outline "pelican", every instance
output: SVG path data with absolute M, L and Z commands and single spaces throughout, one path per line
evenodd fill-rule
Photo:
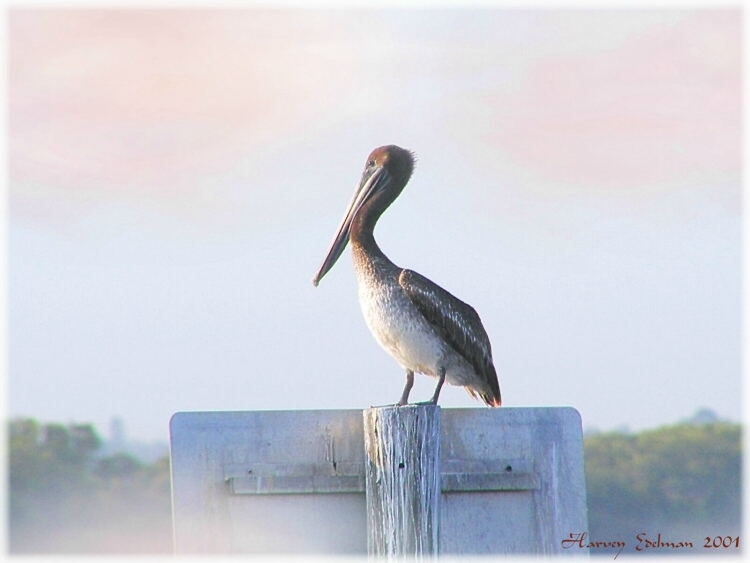
M 437 386 L 428 404 L 436 404 L 444 382 L 457 386 L 463 386 L 470 395 L 492 407 L 501 406 L 501 397 L 489 339 L 478 315 L 473 308 L 419 273 L 398 267 L 385 256 L 374 239 L 374 229 L 379 218 L 400 194 L 411 177 L 415 162 L 413 153 L 394 144 L 375 149 L 370 153 L 358 186 L 320 268 L 313 279 L 314 287 L 329 272 L 350 242 L 352 247 L 353 262 L 357 278 L 359 302 L 366 322 L 375 339 L 406 371 L 406 383 L 397 405 L 407 405 L 416 372 L 437 378 Z

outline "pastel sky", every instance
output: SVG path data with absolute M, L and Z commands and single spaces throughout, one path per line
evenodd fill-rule
M 105 431 L 112 416 L 121 416 L 133 437 L 166 440 L 169 416 L 176 411 L 367 407 L 396 401 L 403 385 L 400 367 L 373 341 L 361 317 L 348 253 L 315 290 L 310 284 L 372 148 L 393 142 L 417 152 L 418 162 L 412 181 L 378 226 L 377 241 L 396 263 L 423 273 L 477 309 L 489 333 L 506 406 L 571 405 L 580 411 L 586 427 L 639 429 L 674 422 L 705 406 L 734 421 L 740 418 L 741 11 L 737 10 L 570 10 L 476 9 L 360 10 L 176 9 L 12 9 L 8 16 L 9 322 L 9 415 L 94 422 Z M 478 406 L 459 388 L 444 388 L 440 403 L 447 407 Z M 433 382 L 422 375 L 413 392 L 415 401 L 429 398 Z

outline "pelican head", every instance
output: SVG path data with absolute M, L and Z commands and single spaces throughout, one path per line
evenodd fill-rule
M 412 175 L 415 161 L 414 154 L 407 150 L 394 145 L 386 145 L 373 150 L 368 157 L 358 186 L 340 224 L 323 262 L 313 280 L 313 285 L 317 286 L 321 279 L 334 265 L 345 249 L 351 234 L 365 231 L 371 234 L 379 217 L 400 194 Z

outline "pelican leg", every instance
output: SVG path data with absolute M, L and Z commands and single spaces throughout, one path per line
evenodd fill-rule
M 408 404 L 408 397 L 413 386 L 414 380 L 414 372 L 411 370 L 406 370 L 406 383 L 404 388 L 400 400 L 395 404 L 398 406 L 402 406 Z
M 442 387 L 445 381 L 445 368 L 441 368 L 439 374 L 439 379 L 435 390 L 433 395 L 428 404 L 436 405 L 438 400 L 439 395 Z

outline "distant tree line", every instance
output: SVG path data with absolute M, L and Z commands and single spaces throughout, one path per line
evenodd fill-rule
M 9 422 L 9 496 L 10 550 L 11 554 L 34 553 L 154 553 L 172 553 L 169 461 L 166 457 L 149 466 L 126 454 L 98 455 L 102 442 L 91 424 L 42 424 L 32 419 L 17 419 Z M 738 535 L 741 528 L 741 432 L 738 424 L 713 423 L 701 425 L 682 424 L 634 434 L 612 432 L 585 436 L 584 443 L 590 541 L 627 541 L 625 552 L 633 552 L 637 533 L 679 541 L 687 539 L 700 544 L 705 536 Z M 593 550 L 592 555 L 612 556 L 611 550 Z M 717 554 L 697 547 L 691 553 Z M 640 554 L 664 554 L 664 550 Z
M 677 542 L 693 541 L 693 548 L 679 554 L 738 555 L 738 549 L 703 549 L 705 537 L 728 536 L 737 537 L 741 530 L 741 473 L 742 461 L 740 425 L 720 422 L 705 424 L 680 424 L 634 434 L 614 432 L 586 436 L 584 440 L 586 481 L 588 498 L 589 536 L 594 541 L 625 540 L 627 545 L 623 553 L 635 552 L 637 534 L 654 539 L 660 534 L 663 541 Z M 669 554 L 669 550 L 659 549 L 648 553 L 661 555 Z M 608 553 L 591 553 L 595 555 L 612 555 Z
M 9 541 L 11 554 L 32 553 L 170 553 L 172 549 L 169 461 L 167 457 L 151 465 L 145 465 L 132 456 L 122 453 L 100 458 L 96 454 L 103 444 L 92 424 L 42 424 L 30 419 L 16 419 L 9 423 Z

